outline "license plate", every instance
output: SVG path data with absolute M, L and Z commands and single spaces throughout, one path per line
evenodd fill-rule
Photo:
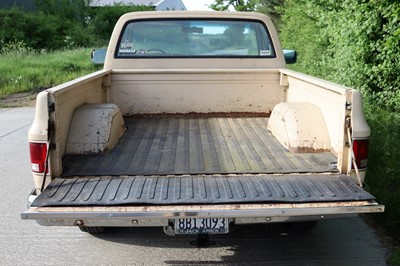
M 175 219 L 175 233 L 178 234 L 225 234 L 229 232 L 229 223 L 228 218 L 186 218 L 182 219 Z

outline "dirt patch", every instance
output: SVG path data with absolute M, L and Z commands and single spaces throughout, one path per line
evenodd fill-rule
M 0 107 L 3 108 L 28 107 L 34 107 L 35 105 L 37 93 L 17 93 L 13 94 L 0 98 Z

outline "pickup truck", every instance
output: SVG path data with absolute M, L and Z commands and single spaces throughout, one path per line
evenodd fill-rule
M 367 167 L 369 128 L 363 115 L 362 100 L 359 91 L 287 69 L 284 53 L 273 24 L 266 15 L 254 13 L 169 11 L 165 12 L 136 12 L 123 15 L 116 24 L 107 49 L 103 69 L 38 93 L 34 120 L 29 132 L 30 157 L 35 187 L 29 197 L 29 209 L 21 213 L 22 219 L 32 219 L 45 226 L 75 226 L 86 232 L 99 233 L 109 227 L 161 227 L 168 235 L 181 234 L 207 235 L 228 233 L 233 225 L 287 222 L 312 222 L 362 213 L 384 212 L 384 206 L 377 203 L 374 197 L 362 188 Z M 295 53 L 285 58 L 293 62 Z

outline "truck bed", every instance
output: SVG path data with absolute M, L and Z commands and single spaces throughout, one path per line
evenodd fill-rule
M 296 154 L 288 152 L 267 130 L 268 116 L 239 117 L 236 113 L 235 117 L 186 115 L 138 116 L 125 117 L 127 130 L 114 149 L 103 154 L 91 155 L 67 155 L 63 162 L 65 168 L 63 177 L 55 179 L 33 203 L 32 207 L 57 206 L 95 206 L 140 205 L 256 203 L 297 203 L 372 200 L 372 196 L 357 186 L 345 175 L 339 174 L 333 167 L 334 157 L 330 152 Z
M 84 176 L 156 175 L 185 175 L 208 174 L 268 174 L 337 172 L 335 167 L 336 157 L 329 152 L 309 153 L 292 153 L 286 150 L 271 134 L 267 129 L 268 116 L 231 115 L 212 115 L 195 115 L 165 115 L 135 116 L 125 117 L 126 131 L 115 148 L 103 154 L 87 155 L 66 155 L 63 160 L 63 177 Z
M 335 158 L 330 152 L 294 154 L 284 149 L 266 129 L 268 117 L 262 116 L 249 117 L 209 116 L 138 116 L 125 118 L 127 130 L 113 150 L 100 155 L 69 155 L 64 158 L 65 171 L 63 177 L 56 178 L 33 203 L 32 207 L 77 206 L 97 206 L 211 204 L 288 203 L 304 203 L 373 200 L 372 196 L 359 187 L 347 176 L 339 173 L 332 166 Z

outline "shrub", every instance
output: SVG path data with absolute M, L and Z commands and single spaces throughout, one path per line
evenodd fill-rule
M 153 7 L 132 5 L 126 6 L 119 4 L 112 7 L 109 6 L 96 8 L 90 8 L 86 5 L 86 1 L 54 0 L 37 0 L 35 3 L 37 9 L 34 13 L 16 9 L 6 10 L 0 10 L 0 39 L 3 44 L 21 41 L 25 43 L 27 46 L 37 50 L 45 49 L 50 50 L 68 49 L 80 47 L 89 47 L 95 44 L 99 44 L 103 45 L 108 42 L 116 22 L 120 16 L 128 12 L 155 10 Z
M 46 14 L 42 12 L 37 12 L 33 13 L 15 9 L 11 10 L 0 10 L 0 23 L 2 26 L 0 29 L 0 39 L 4 45 L 18 41 L 24 42 L 27 46 L 37 50 L 44 49 L 54 50 L 68 47 L 69 49 L 71 43 L 65 44 L 66 35 L 71 37 L 75 47 L 85 45 L 88 43 L 89 39 L 82 26 L 77 22 L 73 20 L 65 20 L 60 17 L 54 15 Z
M 299 69 L 305 69 L 309 72 L 342 84 L 361 89 L 367 100 L 389 110 L 400 111 L 400 95 L 399 91 L 400 79 L 400 56 L 400 2 L 389 0 L 376 1 L 368 0 L 361 1 L 345 0 L 341 1 L 323 0 L 298 1 L 292 0 L 286 0 L 283 18 L 282 37 L 285 42 L 299 49 Z
M 6 43 L 2 40 L 0 40 L 0 54 L 5 54 L 13 56 L 15 58 L 17 58 L 22 55 L 33 52 L 32 48 L 28 47 L 26 43 L 24 41 L 20 41 L 15 39 L 15 40 Z
M 379 202 L 386 205 L 385 213 L 374 216 L 385 225 L 389 232 L 396 236 L 400 236 L 400 229 L 399 225 L 400 221 L 400 175 L 398 170 L 400 154 L 400 114 L 396 112 L 391 112 L 369 104 L 366 109 L 367 120 L 371 128 L 370 145 L 368 163 L 368 168 L 366 180 L 367 184 L 367 189 L 377 198 Z
M 341 84 L 360 89 L 364 96 L 367 119 L 371 129 L 369 160 L 366 181 L 368 190 L 377 197 L 377 201 L 386 205 L 385 213 L 376 216 L 395 237 L 400 237 L 400 197 L 400 174 L 398 169 L 400 154 L 400 86 L 400 27 L 400 2 L 391 0 L 374 1 L 370 0 L 355 1 L 351 0 L 336 1 L 330 0 L 285 0 L 285 4 L 281 27 L 281 37 L 285 47 L 298 49 L 299 53 L 298 63 L 294 68 Z

